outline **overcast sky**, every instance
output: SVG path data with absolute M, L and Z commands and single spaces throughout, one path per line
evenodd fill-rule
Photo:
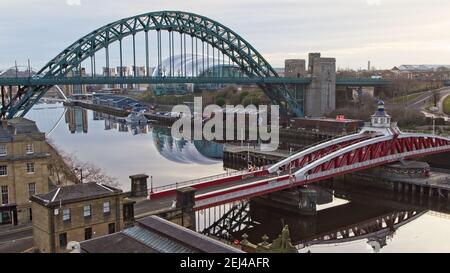
M 25 65 L 27 58 L 31 58 L 32 67 L 39 68 L 70 44 L 94 29 L 119 19 L 151 11 L 166 10 L 179 10 L 197 13 L 218 21 L 235 31 L 248 41 L 275 67 L 284 67 L 284 58 L 306 58 L 308 52 L 322 52 L 323 56 L 337 57 L 337 66 L 341 68 L 355 68 L 366 67 L 369 59 L 376 68 L 390 68 L 396 65 L 407 64 L 450 64 L 450 1 L 443 0 L 241 0 L 53 0 L 0 0 L 0 69 L 14 66 L 14 59 Z

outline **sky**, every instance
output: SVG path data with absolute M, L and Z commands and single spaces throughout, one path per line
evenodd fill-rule
M 167 10 L 179 10 L 197 13 L 215 20 L 232 29 L 248 41 L 275 67 L 284 67 L 284 59 L 293 58 L 307 58 L 308 52 L 321 52 L 323 56 L 336 58 L 338 68 L 366 68 L 368 60 L 375 68 L 389 68 L 404 64 L 450 64 L 450 1 L 441 0 L 249 0 L 118 0 L 0 0 L 0 70 L 13 66 L 16 59 L 19 64 L 25 65 L 30 57 L 32 67 L 39 68 L 69 45 L 79 38 L 99 27 L 123 18 L 152 11 Z

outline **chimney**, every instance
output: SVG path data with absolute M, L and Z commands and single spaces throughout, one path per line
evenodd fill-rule
M 7 119 L 3 119 L 1 120 L 2 124 L 2 126 L 5 130 L 8 126 L 8 120 Z
M 147 180 L 149 176 L 145 174 L 139 174 L 135 175 L 129 176 L 131 180 L 131 196 L 134 197 L 143 197 L 148 195 Z

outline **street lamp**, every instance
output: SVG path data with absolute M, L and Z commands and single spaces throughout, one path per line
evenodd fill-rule
M 289 150 L 289 182 L 292 184 L 293 183 L 292 178 L 292 157 L 291 159 L 292 151 L 292 147 L 290 147 Z
M 151 193 L 153 193 L 153 176 L 150 176 L 151 189 Z
M 435 132 L 435 118 L 434 114 L 432 119 L 433 125 L 433 135 L 437 134 Z
M 80 181 L 82 185 L 83 182 L 83 176 L 82 169 L 80 168 L 75 168 L 75 171 L 80 171 Z

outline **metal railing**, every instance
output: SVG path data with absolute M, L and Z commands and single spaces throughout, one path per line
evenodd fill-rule
M 252 152 L 270 155 L 287 156 L 289 156 L 289 151 L 287 150 L 283 150 L 279 149 L 274 151 L 269 150 L 265 150 L 264 147 L 251 145 L 250 147 L 246 146 L 241 146 L 228 144 L 224 144 L 224 152 L 231 152 L 235 153 L 244 152 Z
M 433 131 L 431 130 L 415 130 L 401 129 L 401 132 L 404 133 L 421 134 L 429 134 L 429 135 L 433 136 Z M 450 132 L 440 132 L 439 130 L 435 130 L 434 135 L 446 137 L 448 137 L 450 136 Z
M 234 171 L 206 177 L 180 182 L 178 182 L 166 185 L 155 187 L 150 188 L 150 193 L 157 193 L 176 189 L 197 184 L 204 182 L 214 181 L 223 178 L 249 174 L 267 169 L 269 165 L 268 165 L 257 168 L 255 171 L 244 170 Z

